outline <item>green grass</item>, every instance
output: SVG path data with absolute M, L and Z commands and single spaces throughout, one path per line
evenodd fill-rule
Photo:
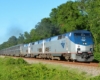
M 95 77 L 90 79 L 90 78 L 85 75 L 87 73 L 82 72 L 84 73 L 78 73 L 78 70 L 77 72 L 72 70 L 66 69 L 63 68 L 65 67 L 51 65 L 47 65 L 39 63 L 35 64 L 29 64 L 21 58 L 17 59 L 9 58 L 5 57 L 7 58 L 0 58 L 0 80 L 100 80 L 100 76 Z

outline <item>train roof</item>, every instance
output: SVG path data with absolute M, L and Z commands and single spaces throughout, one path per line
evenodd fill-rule
M 72 31 L 72 33 L 90 33 L 90 31 L 84 30 L 74 30 L 76 31 Z
M 41 40 L 39 40 L 35 42 L 33 42 L 35 46 L 35 44 L 42 44 L 44 42 L 42 41 L 47 42 L 54 41 L 64 38 L 71 36 L 72 33 L 90 33 L 90 31 L 84 30 L 74 30 L 74 31 L 66 33 L 59 35 L 51 37 Z

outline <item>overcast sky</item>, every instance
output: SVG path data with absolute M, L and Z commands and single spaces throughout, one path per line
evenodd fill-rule
M 8 40 L 12 35 L 17 36 L 20 34 L 18 33 L 24 33 L 25 31 L 29 32 L 32 28 L 34 28 L 37 23 L 41 21 L 41 19 L 46 18 L 44 17 L 49 17 L 49 15 L 52 9 L 55 8 L 60 5 L 68 1 L 66 0 L 0 0 L 0 44 Z

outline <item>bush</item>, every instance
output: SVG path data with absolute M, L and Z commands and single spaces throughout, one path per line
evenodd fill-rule
M 20 58 L 19 57 L 16 61 L 16 64 L 28 64 L 24 59 Z
M 6 62 L 7 66 L 8 65 L 21 64 L 19 65 L 23 64 L 27 64 L 27 62 L 21 58 L 16 59 L 10 58 L 8 58 Z
M 8 58 L 6 61 L 6 64 L 9 65 L 16 64 L 16 60 L 12 58 Z
M 94 60 L 100 62 L 100 53 L 99 52 L 95 52 L 94 55 Z

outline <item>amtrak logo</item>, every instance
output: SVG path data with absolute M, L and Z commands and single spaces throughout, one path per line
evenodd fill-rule
M 65 43 L 65 41 L 62 41 L 61 44 L 61 45 L 64 49 Z
M 82 37 L 81 41 L 82 39 L 82 41 L 86 41 L 85 37 Z

